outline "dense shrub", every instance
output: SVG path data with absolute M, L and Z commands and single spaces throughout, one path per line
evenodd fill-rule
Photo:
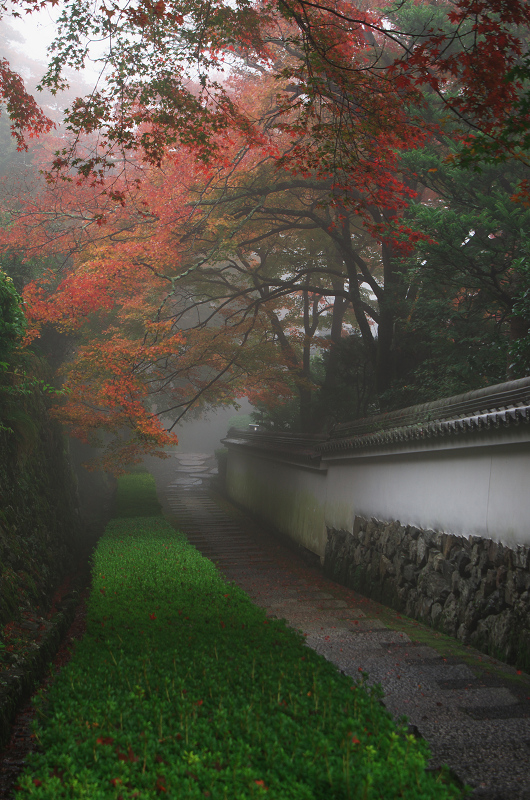
M 18 344 L 26 328 L 26 322 L 24 314 L 21 307 L 21 299 L 15 288 L 12 278 L 1 270 L 0 272 L 0 369 L 5 369 L 8 365 L 3 361 Z

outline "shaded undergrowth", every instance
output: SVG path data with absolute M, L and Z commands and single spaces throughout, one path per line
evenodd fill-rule
M 460 792 L 440 775 L 425 773 L 427 747 L 396 725 L 380 703 L 380 692 L 341 675 L 332 665 L 305 646 L 302 637 L 281 621 L 269 620 L 238 587 L 225 582 L 212 563 L 199 553 L 160 516 L 141 516 L 143 506 L 156 510 L 153 482 L 137 474 L 120 480 L 117 513 L 129 514 L 126 496 L 134 496 L 138 516 L 112 519 L 93 557 L 93 586 L 89 602 L 86 634 L 48 692 L 37 699 L 39 747 L 20 782 L 19 796 L 37 798 L 159 798 L 289 798 L 303 800 L 322 798 L 455 798 Z

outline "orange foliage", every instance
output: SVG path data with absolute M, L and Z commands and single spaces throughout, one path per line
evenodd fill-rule
M 120 471 L 124 464 L 137 461 L 144 454 L 178 442 L 176 436 L 165 428 L 160 415 L 172 413 L 177 419 L 185 409 L 209 402 L 228 403 L 249 391 L 254 397 L 264 390 L 276 399 L 291 393 L 278 371 L 278 359 L 266 318 L 252 310 L 255 299 L 244 294 L 226 301 L 214 279 L 216 264 L 200 264 L 200 250 L 190 240 L 191 224 L 201 226 L 205 212 L 194 207 L 197 188 L 209 180 L 202 167 L 196 167 L 189 152 L 168 154 L 162 170 L 155 170 L 139 185 L 114 180 L 111 191 L 127 191 L 128 203 L 109 205 L 109 190 L 104 186 L 62 184 L 60 205 L 50 186 L 43 187 L 41 196 L 19 197 L 12 209 L 14 224 L 2 233 L 4 249 L 25 248 L 29 255 L 38 250 L 43 255 L 70 254 L 67 269 L 49 270 L 26 286 L 24 296 L 28 326 L 26 345 L 36 342 L 48 324 L 73 340 L 72 354 L 60 371 L 67 395 L 52 412 L 83 440 L 94 442 L 112 437 L 100 465 Z M 106 205 L 104 225 L 93 223 Z M 198 318 L 185 319 L 187 305 Z

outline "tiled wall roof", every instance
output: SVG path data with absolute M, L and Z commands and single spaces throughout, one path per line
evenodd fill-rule
M 530 422 L 530 376 L 436 401 L 337 425 L 328 436 L 322 435 L 308 436 L 284 433 L 280 434 L 264 431 L 243 431 L 231 429 L 224 442 L 296 459 L 314 463 L 323 455 L 334 452 L 384 445 L 441 436 L 450 436 Z
M 327 442 L 320 447 L 321 452 L 382 445 L 410 440 L 418 440 L 436 436 L 447 436 L 512 425 L 530 421 L 530 377 L 497 385 L 428 403 L 335 426 Z

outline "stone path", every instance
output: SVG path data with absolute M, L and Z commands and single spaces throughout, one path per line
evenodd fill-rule
M 159 495 L 169 514 L 197 548 L 216 563 L 227 579 L 238 584 L 271 616 L 282 618 L 306 635 L 307 644 L 357 680 L 361 669 L 369 674 L 369 681 L 382 683 L 385 705 L 396 718 L 406 714 L 414 730 L 431 744 L 433 769 L 446 763 L 460 780 L 474 788 L 472 796 L 484 800 L 530 800 L 530 677 L 403 617 L 325 578 L 317 566 L 310 565 L 303 555 L 264 529 L 210 490 L 209 482 L 215 471 L 213 459 L 203 454 L 179 454 L 161 468 L 149 464 L 157 480 Z

